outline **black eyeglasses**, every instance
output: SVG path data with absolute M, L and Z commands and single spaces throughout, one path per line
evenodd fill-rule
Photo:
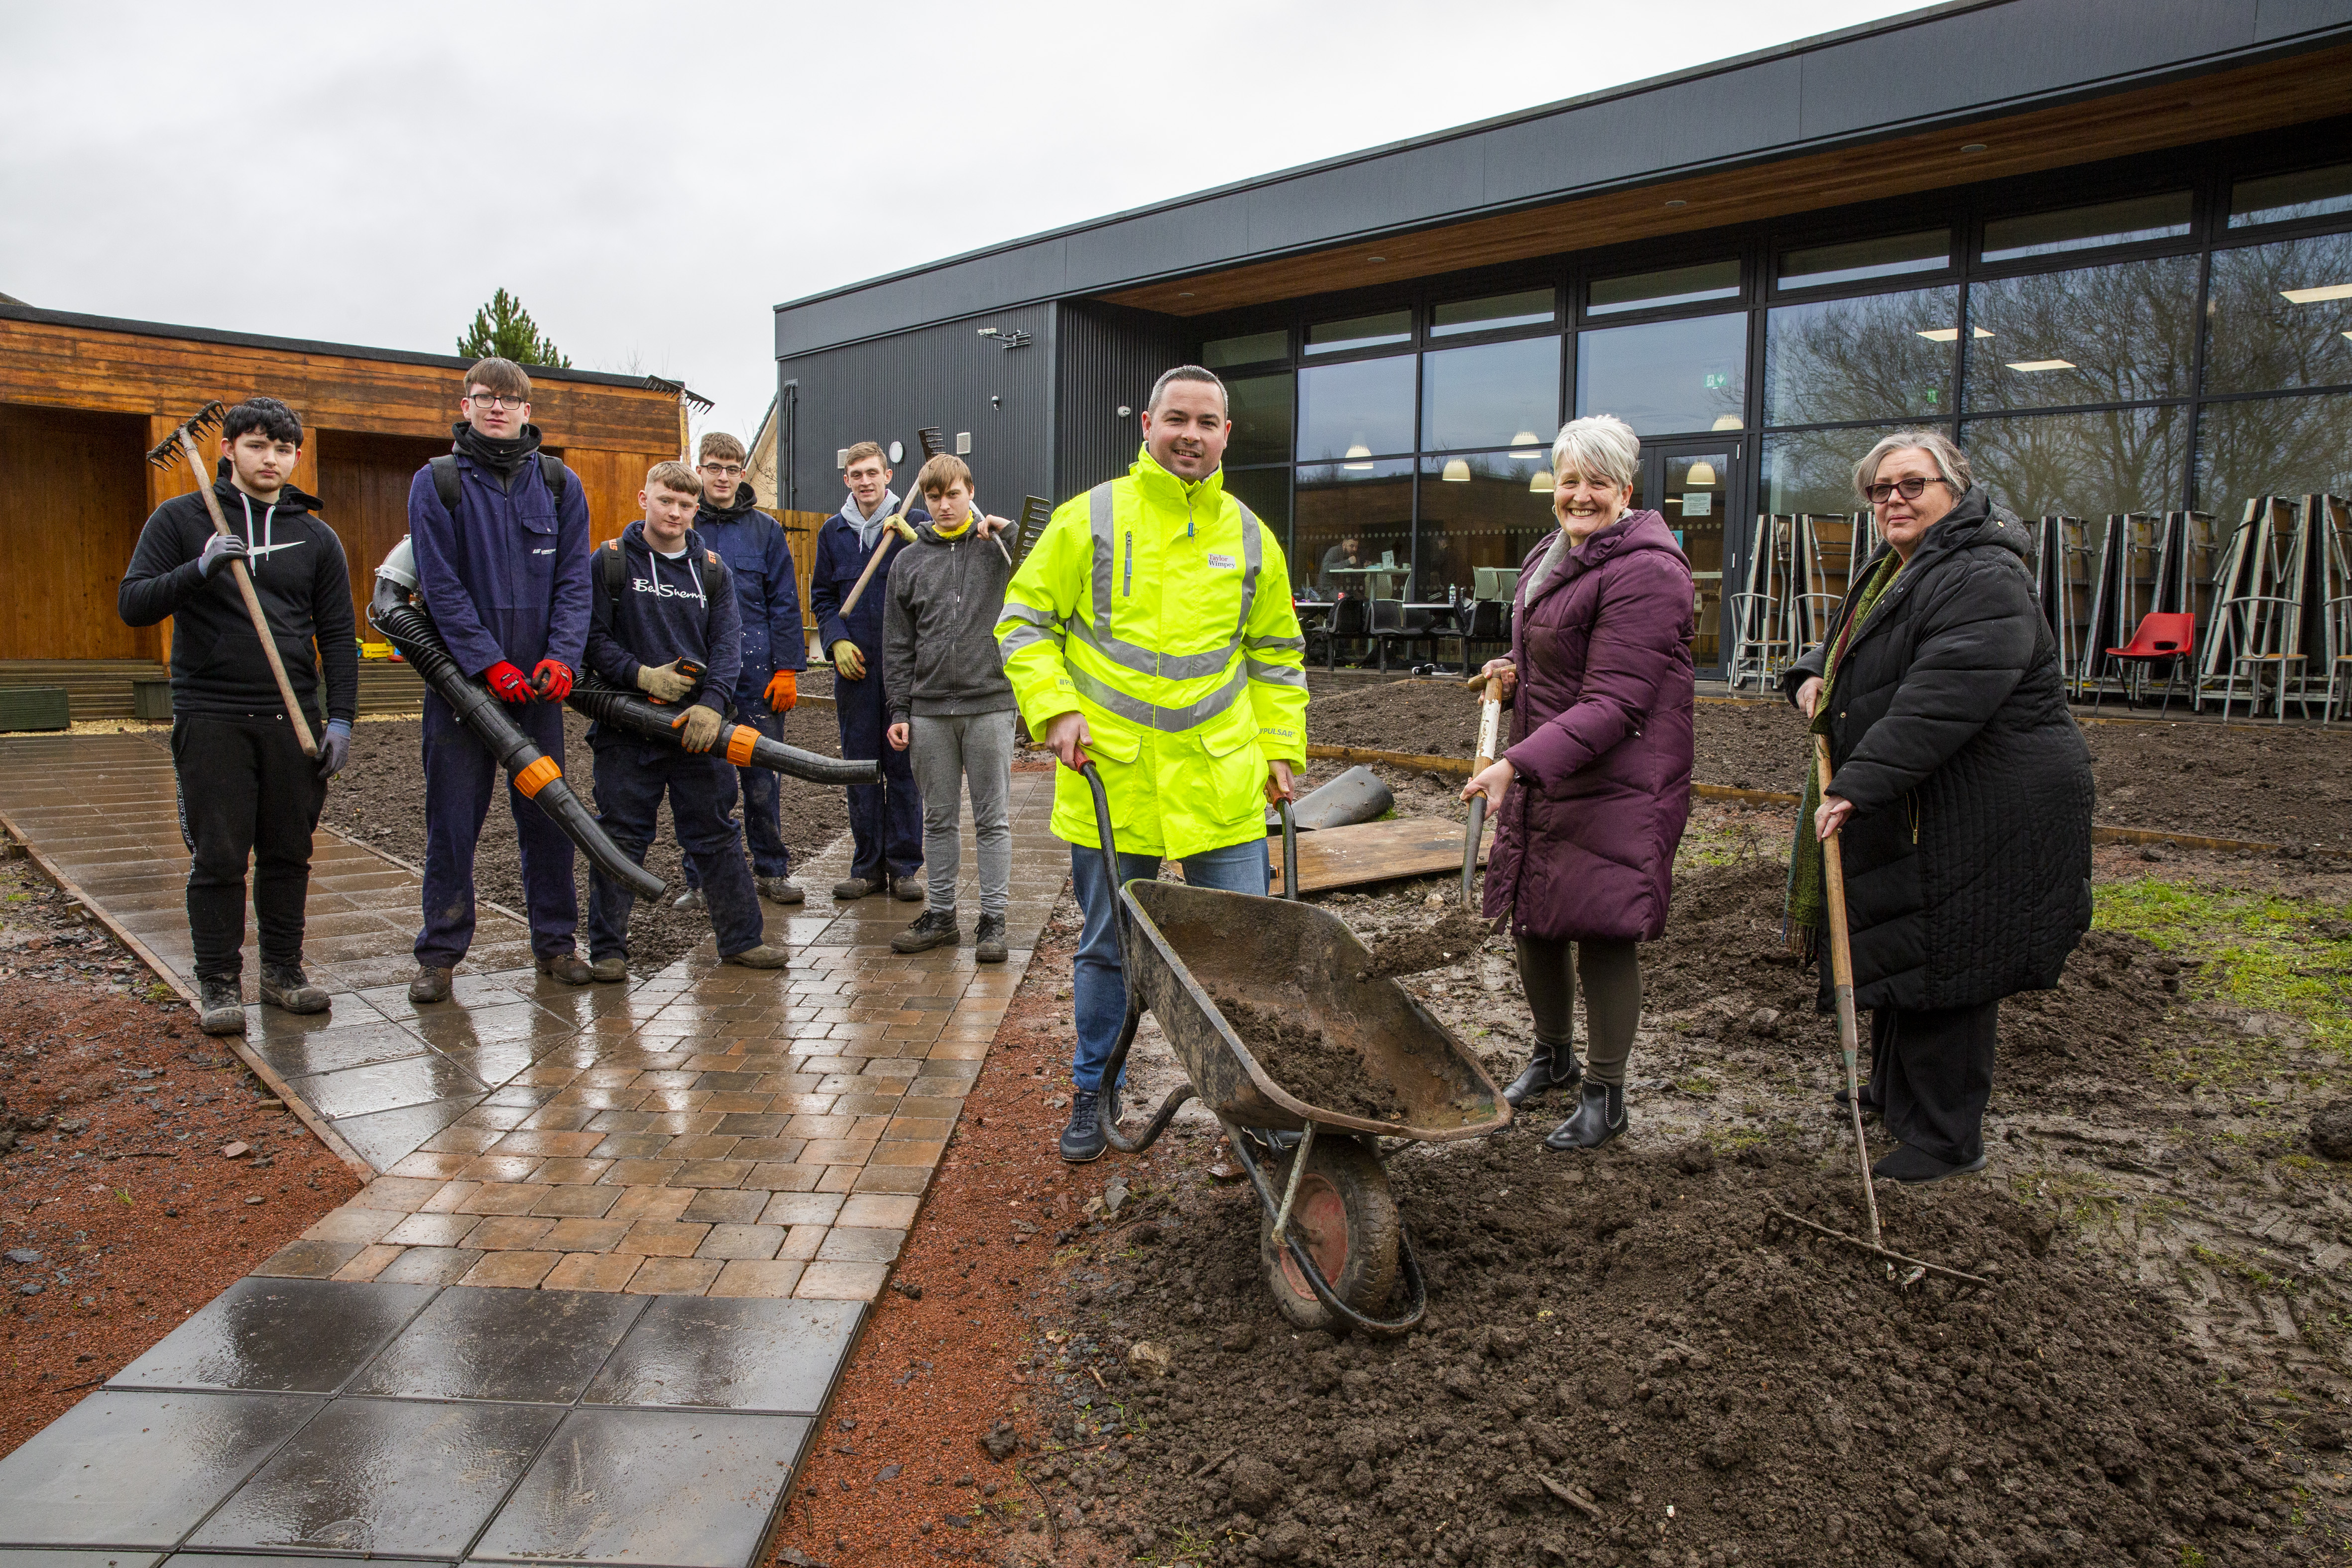
M 482 404 L 492 408 L 518 410 L 527 405 L 527 398 L 520 395 L 497 394 L 487 392 L 475 392 L 467 395 L 467 401 Z
M 1942 477 L 1932 479 L 1914 477 L 1896 481 L 1874 483 L 1864 487 L 1864 495 L 1873 505 L 1883 505 L 1897 495 L 1906 501 L 1917 500 L 1928 484 L 1948 484 Z
M 706 463 L 699 466 L 702 472 L 723 477 L 732 476 L 739 477 L 746 470 L 740 465 L 724 465 L 717 463 Z

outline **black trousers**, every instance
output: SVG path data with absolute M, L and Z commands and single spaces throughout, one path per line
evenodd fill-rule
M 1989 1102 L 1995 1058 L 1999 1001 L 1944 1009 L 1875 1008 L 1872 1013 L 1873 1086 L 1879 1093 L 1885 1129 L 1897 1140 L 1952 1164 L 1972 1163 L 1982 1152 L 1982 1118 Z
M 193 715 L 178 719 L 172 732 L 182 834 L 193 858 L 185 898 L 198 978 L 235 981 L 240 977 L 247 858 L 254 864 L 252 900 L 264 966 L 299 964 L 312 837 L 327 791 L 314 761 L 304 755 L 284 714 L 236 717 Z

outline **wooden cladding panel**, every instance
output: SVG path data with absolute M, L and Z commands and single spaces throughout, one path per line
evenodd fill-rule
M 445 440 L 457 415 L 458 373 L 446 366 L 373 360 L 330 353 L 201 342 L 0 318 L 0 401 L 184 418 L 209 399 L 233 404 L 257 393 L 278 397 L 299 411 L 307 425 Z M 670 454 L 679 427 L 677 400 L 655 390 L 536 379 L 533 416 L 551 445 Z
M 142 458 L 147 438 L 144 421 L 128 416 L 0 405 L 0 470 L 16 480 L 0 488 L 0 659 L 151 658 L 156 637 L 124 626 L 116 608 L 120 583 L 150 510 Z
M 1696 231 L 2140 153 L 2325 119 L 2352 111 L 2352 48 L 2327 51 L 1933 132 L 1735 169 L 1375 240 L 1108 294 L 1111 302 L 1179 315 L 1190 315 L 1664 236 Z M 1984 153 L 1963 153 L 1962 144 L 1984 142 Z
M 314 491 L 320 498 L 323 519 L 334 529 L 345 551 L 355 609 L 363 623 L 365 604 L 373 593 L 374 568 L 407 531 L 407 497 L 415 473 L 431 458 L 447 453 L 448 441 L 334 430 L 311 433 L 311 443 L 320 450 L 320 480 Z

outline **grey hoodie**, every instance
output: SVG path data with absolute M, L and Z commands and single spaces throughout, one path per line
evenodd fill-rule
M 911 715 L 937 717 L 1012 710 L 1017 707 L 993 635 L 1013 571 L 994 542 L 979 538 L 975 527 L 953 541 L 941 539 L 929 524 L 917 524 L 918 545 L 895 556 L 887 583 L 882 667 L 890 723 L 906 722 Z

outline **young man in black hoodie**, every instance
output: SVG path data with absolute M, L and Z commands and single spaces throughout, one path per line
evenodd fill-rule
M 215 489 L 232 532 L 219 534 L 199 493 L 167 500 L 149 519 L 119 587 L 118 612 L 133 627 L 172 618 L 173 755 L 178 778 L 181 828 L 193 858 L 185 895 L 200 994 L 199 1026 L 209 1035 L 244 1034 L 241 984 L 247 859 L 254 863 L 252 899 L 261 953 L 260 1001 L 293 1013 L 320 1013 L 331 1003 L 301 970 L 310 844 L 331 777 L 347 763 L 359 685 L 354 619 L 344 552 L 336 533 L 314 514 L 319 501 L 289 483 L 303 442 L 299 418 L 278 400 L 256 396 L 227 412 Z M 263 647 L 228 563 L 244 560 L 293 689 L 302 698 L 320 751 L 315 763 L 301 752 Z M 321 663 L 327 686 L 326 714 L 316 706 Z
M 762 913 L 731 813 L 736 796 L 735 769 L 713 753 L 740 668 L 740 609 L 729 569 L 691 529 L 701 483 L 685 464 L 667 460 L 651 468 L 639 498 L 644 516 L 591 555 L 593 591 L 585 651 L 589 668 L 611 685 L 642 691 L 657 703 L 678 705 L 682 748 L 604 725 L 593 726 L 594 794 L 602 826 L 615 846 L 642 865 L 667 793 L 679 842 L 698 874 L 721 962 L 765 970 L 784 967 L 785 953 L 764 943 Z M 593 867 L 589 919 L 590 974 L 602 983 L 626 979 L 626 931 L 635 895 Z M 679 670 L 681 659 L 703 667 L 698 679 Z M 607 563 L 615 553 L 622 563 L 617 584 Z

